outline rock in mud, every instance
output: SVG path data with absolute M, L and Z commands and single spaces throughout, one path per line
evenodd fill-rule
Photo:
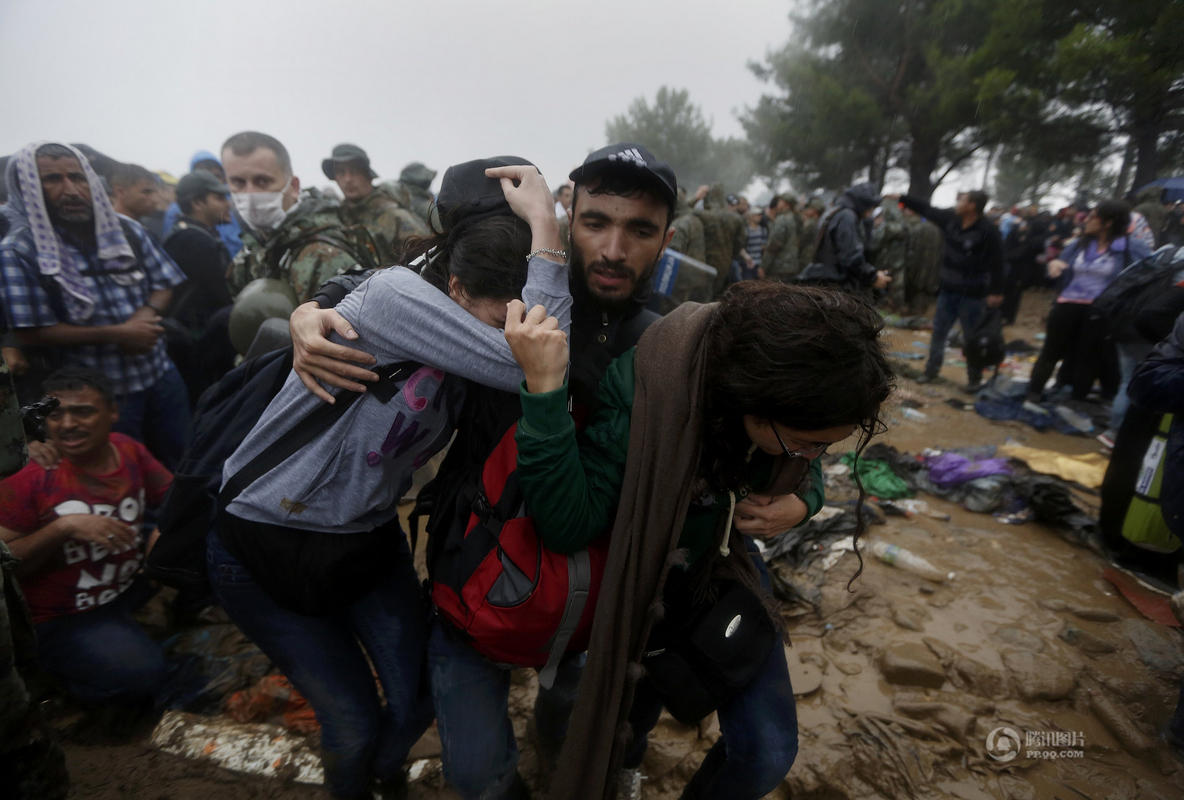
M 916 719 L 925 719 L 931 721 L 953 738 L 964 745 L 968 743 L 968 738 L 974 733 L 976 717 L 965 709 L 950 703 L 917 701 L 898 697 L 894 699 L 893 706 L 895 710 L 904 715 Z
M 922 631 L 925 623 L 931 619 L 931 614 L 925 609 L 919 606 L 908 604 L 903 604 L 892 608 L 892 618 L 895 623 L 902 628 L 918 632 Z
M 1078 607 L 1070 606 L 1068 609 L 1072 614 L 1082 619 L 1096 622 L 1109 623 L 1118 621 L 1121 618 L 1115 613 L 1105 609 L 1086 607 Z
M 1184 666 L 1184 656 L 1181 652 L 1180 637 L 1176 632 L 1170 630 L 1162 632 L 1153 624 L 1140 619 L 1132 619 L 1123 620 L 1121 627 L 1123 631 L 1135 647 L 1141 660 L 1149 667 L 1160 672 L 1175 674 Z
M 1059 638 L 1092 656 L 1102 654 L 1112 653 L 1116 651 L 1116 646 L 1086 631 L 1068 624 L 1058 635 Z
M 937 658 L 927 648 L 915 643 L 901 643 L 893 646 L 885 650 L 880 659 L 880 668 L 884 677 L 888 682 L 899 685 L 918 686 L 930 688 L 939 688 L 945 681 L 945 672 Z
M 1154 742 L 1131 720 L 1123 712 L 1115 703 L 1098 690 L 1092 688 L 1089 693 L 1091 709 L 1096 716 L 1129 752 L 1137 757 L 1142 757 L 1153 748 Z
M 801 659 L 791 649 L 786 648 L 786 659 L 794 694 L 799 697 L 811 694 L 820 688 L 822 681 L 822 672 L 815 664 L 805 662 Z
M 1007 650 L 1002 653 L 1002 659 L 1015 694 L 1027 701 L 1042 700 L 1059 700 L 1068 696 L 1075 690 L 1077 683 L 1074 673 L 1060 664 L 1046 657 L 1041 657 L 1030 651 L 1024 650 Z
M 950 680 L 955 686 L 979 697 L 994 698 L 1006 697 L 1009 692 L 1006 676 L 1001 672 L 972 659 L 959 655 L 952 664 L 953 673 Z
M 1039 605 L 1047 610 L 1054 612 L 1062 612 L 1068 610 L 1068 605 L 1062 600 L 1054 598 L 1042 598 L 1036 601 Z
M 1017 625 L 1007 625 L 998 627 L 994 632 L 995 637 L 1006 643 L 1034 653 L 1039 653 L 1045 649 L 1046 643 L 1043 637 Z

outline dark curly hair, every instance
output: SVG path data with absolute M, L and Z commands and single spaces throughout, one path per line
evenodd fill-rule
M 763 281 L 746 281 L 733 285 L 723 296 L 707 333 L 704 399 L 704 444 L 700 473 L 710 487 L 719 491 L 744 487 L 750 441 L 742 425 L 745 414 L 804 431 L 854 424 L 860 431 L 856 452 L 861 454 L 872 436 L 884 430 L 879 409 L 894 388 L 894 376 L 879 339 L 883 324 L 879 314 L 867 303 L 841 291 Z M 857 509 L 857 536 L 864 530 L 862 507 L 865 493 L 855 474 L 860 494 Z

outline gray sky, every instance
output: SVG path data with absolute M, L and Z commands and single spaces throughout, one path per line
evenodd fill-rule
M 6 76 L 0 152 L 8 154 L 36 138 L 84 142 L 116 158 L 182 175 L 194 150 L 217 149 L 228 134 L 255 128 L 283 140 L 305 185 L 325 184 L 319 162 L 337 142 L 354 142 L 367 150 L 380 177 L 395 177 L 405 163 L 418 159 L 441 171 L 450 163 L 499 154 L 516 154 L 533 160 L 554 186 L 591 150 L 604 144 L 604 122 L 642 94 L 650 99 L 662 84 L 687 89 L 712 123 L 716 136 L 743 135 L 735 114 L 758 98 L 764 87 L 745 66 L 788 39 L 790 0 L 749 0 L 735 4 L 704 0 L 598 0 L 592 3 L 508 1 L 252 0 L 0 0 L 0 73 Z

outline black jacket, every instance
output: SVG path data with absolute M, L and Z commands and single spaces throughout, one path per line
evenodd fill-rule
M 870 287 L 876 276 L 876 267 L 865 259 L 866 229 L 863 223 L 863 215 L 880 203 L 880 196 L 873 184 L 864 182 L 853 186 L 844 192 L 822 223 L 822 235 L 815 257 L 816 267 L 812 265 L 803 272 L 802 279 L 808 282 L 836 285 L 848 290 Z
M 901 203 L 942 228 L 945 245 L 940 275 L 940 291 L 976 297 L 1003 293 L 1003 248 L 1000 235 L 994 224 L 984 216 L 965 229 L 960 218 L 952 209 L 937 209 L 916 198 L 901 196 Z
M 162 246 L 189 279 L 174 292 L 168 314 L 190 329 L 202 330 L 212 313 L 233 303 L 227 283 L 227 271 L 230 261 L 229 253 L 217 232 L 191 217 L 181 216 Z

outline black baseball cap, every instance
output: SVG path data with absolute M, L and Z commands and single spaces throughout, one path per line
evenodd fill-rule
M 322 159 L 322 172 L 331 180 L 335 180 L 335 165 L 356 162 L 363 164 L 371 179 L 377 178 L 376 173 L 371 169 L 368 155 L 361 147 L 351 144 L 339 144 L 333 148 L 330 158 Z
M 229 194 L 229 187 L 220 181 L 212 174 L 204 170 L 196 170 L 184 176 L 177 182 L 175 190 L 178 203 L 183 202 L 189 203 L 202 198 L 211 193 L 225 195 Z
M 506 200 L 499 180 L 487 177 L 484 170 L 491 168 L 522 165 L 534 167 L 532 162 L 517 156 L 499 156 L 485 159 L 479 159 L 451 166 L 444 173 L 440 191 L 431 209 L 430 215 L 432 228 L 439 233 L 445 233 L 455 229 L 461 222 L 501 213 L 514 214 Z
M 581 166 L 572 171 L 569 177 L 576 184 L 586 183 L 595 177 L 598 171 L 608 166 L 624 165 L 635 169 L 656 179 L 656 184 L 663 193 L 663 199 L 672 205 L 677 201 L 677 178 L 672 168 L 667 164 L 659 160 L 643 145 L 632 143 L 617 143 L 601 148 L 589 154 Z

